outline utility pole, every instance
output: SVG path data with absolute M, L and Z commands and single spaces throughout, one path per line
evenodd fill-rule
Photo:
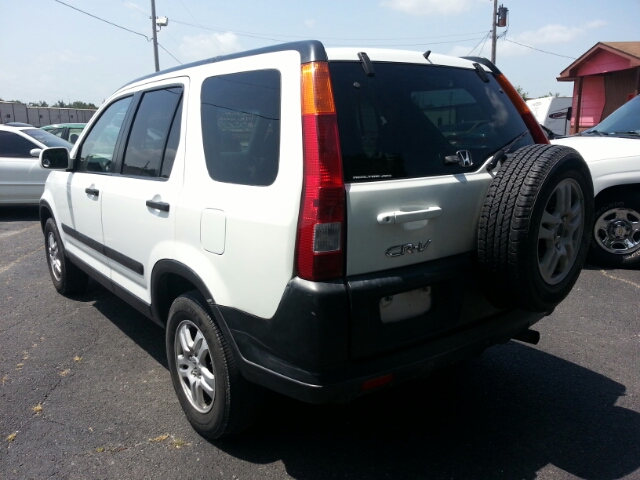
M 158 47 L 157 41 L 156 22 L 155 0 L 151 0 L 151 13 L 152 27 L 153 37 L 152 35 L 154 52 L 155 67 L 155 71 L 158 72 L 159 70 Z M 495 12 L 494 14 L 494 45 L 495 43 Z M 496 2 L 498 1 L 494 0 Z
M 492 21 L 492 39 L 491 58 L 491 62 L 495 64 L 496 60 L 496 44 L 497 36 L 496 38 L 497 18 L 497 0 L 494 0 L 493 12 Z M 154 37 L 155 39 L 155 32 Z
M 492 29 L 492 41 L 491 58 L 491 62 L 495 64 L 496 62 L 496 44 L 497 38 L 496 31 L 497 27 L 507 27 L 508 8 L 507 8 L 502 5 L 501 4 L 499 9 L 497 5 L 497 0 L 494 0 L 493 14 Z

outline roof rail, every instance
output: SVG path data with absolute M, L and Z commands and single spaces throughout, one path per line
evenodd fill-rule
M 156 77 L 168 73 L 175 72 L 197 66 L 251 56 L 282 51 L 294 50 L 299 52 L 301 57 L 301 64 L 317 61 L 327 61 L 328 59 L 324 46 L 320 41 L 314 40 L 306 40 L 274 45 L 256 49 L 225 55 L 215 57 L 194 62 L 167 69 L 138 78 L 122 86 L 121 88 L 131 85 L 140 81 Z

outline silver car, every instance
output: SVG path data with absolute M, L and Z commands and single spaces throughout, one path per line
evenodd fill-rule
M 41 167 L 38 159 L 41 149 L 48 147 L 65 147 L 71 151 L 72 144 L 60 138 L 45 131 L 26 124 L 16 123 L 0 124 L 0 204 L 38 204 L 49 172 Z

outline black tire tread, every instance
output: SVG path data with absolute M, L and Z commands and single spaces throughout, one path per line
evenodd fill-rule
M 85 292 L 88 282 L 88 275 L 71 261 L 67 255 L 56 224 L 54 218 L 48 218 L 44 226 L 45 246 L 45 253 L 47 256 L 47 263 L 51 277 L 55 287 L 60 294 L 66 295 L 79 294 Z M 48 231 L 52 231 L 55 237 L 63 259 L 62 272 L 62 277 L 60 282 L 56 281 L 53 275 L 49 261 L 47 248 L 48 236 Z
M 621 255 L 609 253 L 601 248 L 596 242 L 594 236 L 596 232 L 592 231 L 591 238 L 588 261 L 599 266 L 611 268 L 637 268 L 640 264 L 640 252 L 637 251 L 629 255 Z M 613 189 L 603 193 L 596 198 L 594 220 L 598 219 L 600 215 L 605 212 L 610 204 L 615 204 L 627 208 L 631 208 L 640 214 L 640 193 L 630 188 L 623 187 Z
M 575 167 L 588 174 L 587 166 L 575 151 L 562 146 L 539 144 L 535 144 L 521 148 L 507 159 L 495 176 L 488 190 L 481 212 L 478 230 L 478 259 L 486 294 L 495 305 L 503 308 L 516 307 L 537 311 L 545 310 L 548 306 L 541 305 L 532 292 L 529 276 L 528 266 L 531 260 L 525 249 L 528 238 L 534 206 L 544 184 L 560 162 L 565 159 L 569 149 L 579 160 Z M 585 193 L 585 203 L 590 203 L 593 193 L 588 191 Z M 584 262 L 585 251 L 577 261 Z
M 218 427 L 213 431 L 204 430 L 187 415 L 194 428 L 205 437 L 215 440 L 240 433 L 250 427 L 256 420 L 262 409 L 263 388 L 250 382 L 243 377 L 239 369 L 234 354 L 201 293 L 195 290 L 181 295 L 177 300 L 185 301 L 189 303 L 192 309 L 203 315 L 215 336 L 221 351 L 224 363 L 225 391 L 225 407 L 223 417 Z M 171 319 L 175 304 L 175 300 L 169 314 Z M 172 355 L 172 351 L 168 351 L 167 355 Z

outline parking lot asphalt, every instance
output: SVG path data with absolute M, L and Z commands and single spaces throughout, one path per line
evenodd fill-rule
M 552 314 L 533 327 L 542 333 L 537 347 L 512 341 L 488 350 L 482 356 L 440 372 L 423 381 L 406 384 L 358 399 L 349 405 L 308 405 L 273 394 L 259 422 L 241 437 L 209 443 L 193 431 L 181 411 L 171 383 L 164 350 L 164 331 L 93 281 L 84 295 L 67 298 L 56 293 L 48 273 L 36 208 L 0 208 L 0 478 L 206 478 L 239 479 L 287 478 L 306 479 L 554 479 L 577 478 L 597 479 L 640 478 L 640 270 L 608 270 L 586 267 L 570 296 Z

